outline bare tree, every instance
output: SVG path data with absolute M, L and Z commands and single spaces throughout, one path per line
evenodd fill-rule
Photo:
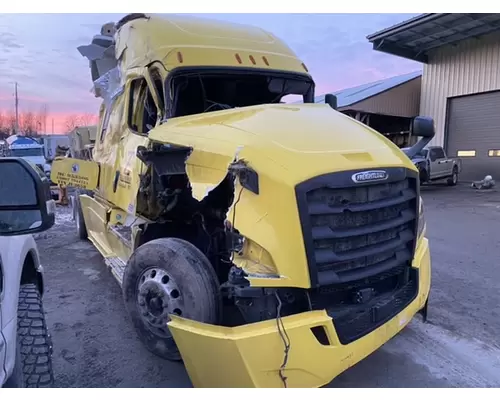
M 79 116 L 79 124 L 82 126 L 87 126 L 96 124 L 97 116 L 93 114 L 89 113 L 86 113 Z
M 34 116 L 34 125 L 37 133 L 45 133 L 43 126 L 42 117 L 40 113 L 36 113 Z
M 72 114 L 67 116 L 64 123 L 64 124 L 66 132 L 70 132 L 71 131 L 75 128 L 80 125 L 79 122 L 80 119 L 78 115 L 74 114 Z
M 10 133 L 8 128 L 7 119 L 6 115 L 1 111 L 0 112 L 0 139 L 5 139 L 9 134 Z
M 20 116 L 20 132 L 21 132 L 28 136 L 33 134 L 37 132 L 36 121 L 35 115 L 33 112 L 29 111 L 28 112 L 22 113 Z
M 48 108 L 47 104 L 43 104 L 39 112 L 35 114 L 35 127 L 37 132 L 40 133 L 47 133 L 47 126 Z
M 47 131 L 47 121 L 49 109 L 47 104 L 45 102 L 42 107 L 40 111 L 40 121 L 42 125 L 43 131 L 45 134 Z
M 13 133 L 17 133 L 19 132 L 15 132 L 16 128 L 16 116 L 14 111 L 8 111 L 6 115 L 6 126 L 9 132 L 13 134 Z

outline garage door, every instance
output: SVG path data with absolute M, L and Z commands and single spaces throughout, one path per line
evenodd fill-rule
M 464 181 L 481 180 L 486 175 L 492 175 L 495 180 L 500 183 L 500 91 L 449 99 L 449 110 L 447 144 L 446 149 L 449 157 L 460 157 L 462 161 L 462 173 L 460 179 Z

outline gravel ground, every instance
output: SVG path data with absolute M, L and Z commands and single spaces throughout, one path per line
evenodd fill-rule
M 429 323 L 423 324 L 418 317 L 402 332 L 373 354 L 334 380 L 329 387 L 500 387 L 500 286 L 500 272 L 496 250 L 500 243 L 500 192 L 475 192 L 464 185 L 452 188 L 437 185 L 422 189 L 426 213 L 433 265 L 433 283 L 429 313 Z M 78 241 L 68 209 L 60 208 L 56 226 L 38 236 L 37 240 L 46 274 L 45 308 L 54 343 L 54 362 L 56 385 L 60 387 L 190 387 L 191 383 L 182 364 L 163 361 L 146 351 L 139 341 L 124 310 L 120 288 L 104 265 L 101 257 L 89 242 Z

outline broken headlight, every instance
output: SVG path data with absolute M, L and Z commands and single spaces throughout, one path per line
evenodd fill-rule
M 423 201 L 421 197 L 419 199 L 419 208 L 418 227 L 418 232 L 417 239 L 418 241 L 425 232 L 426 224 L 425 220 L 424 211 Z

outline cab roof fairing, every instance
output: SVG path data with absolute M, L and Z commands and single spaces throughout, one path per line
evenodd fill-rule
M 301 61 L 288 45 L 271 33 L 257 27 L 189 16 L 171 15 L 164 17 L 142 14 L 129 14 L 116 24 L 110 22 L 102 26 L 100 34 L 94 36 L 90 44 L 79 46 L 78 51 L 89 60 L 95 97 L 111 98 L 113 90 L 118 90 L 118 80 L 122 86 L 129 70 L 144 67 L 156 61 L 165 63 L 176 50 L 183 49 L 189 52 L 197 48 L 206 54 L 201 55 L 200 64 L 210 64 L 214 56 L 206 51 L 212 49 L 223 54 L 236 52 L 261 54 L 262 56 L 275 57 L 275 68 L 309 74 Z M 109 73 L 108 78 L 99 79 Z M 204 57 L 210 58 L 203 62 Z M 266 68 L 272 68 L 268 64 Z

